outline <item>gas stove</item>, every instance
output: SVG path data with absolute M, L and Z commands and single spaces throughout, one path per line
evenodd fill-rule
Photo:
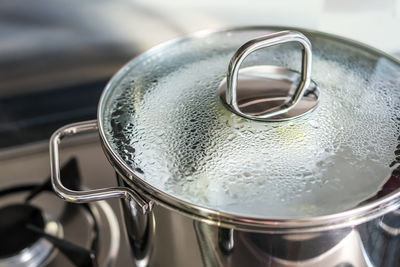
M 103 201 L 87 204 L 73 204 L 65 202 L 56 196 L 52 190 L 49 175 L 47 141 L 33 145 L 28 145 L 18 148 L 4 150 L 0 155 L 0 167 L 2 171 L 0 182 L 0 235 L 3 239 L 0 243 L 0 266 L 88 266 L 133 266 L 124 232 L 119 207 L 118 201 Z M 75 190 L 96 184 L 111 185 L 115 182 L 114 173 L 102 153 L 101 148 L 96 135 L 71 140 L 64 148 L 65 156 L 63 161 L 62 174 L 68 187 Z
M 50 172 L 48 146 L 50 135 L 59 127 L 69 123 L 96 118 L 97 103 L 104 86 L 113 74 L 126 62 L 137 54 L 137 47 L 113 34 L 114 30 L 101 26 L 104 30 L 98 30 L 98 23 L 92 24 L 86 12 L 80 13 L 81 4 L 60 3 L 53 5 L 47 1 L 39 1 L 34 7 L 28 3 L 5 1 L 0 7 L 0 29 L 4 37 L 0 51 L 0 164 L 0 266 L 133 266 L 120 213 L 118 200 L 79 205 L 74 205 L 63 201 L 55 195 L 50 186 L 49 177 Z M 67 178 L 65 182 L 72 188 L 112 186 L 116 184 L 115 174 L 103 154 L 96 134 L 72 140 L 64 146 L 63 171 Z

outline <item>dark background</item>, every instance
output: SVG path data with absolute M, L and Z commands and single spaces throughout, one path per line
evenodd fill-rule
M 101 92 L 109 79 L 119 68 L 136 55 L 163 41 L 188 33 L 202 29 L 244 25 L 287 25 L 315 29 L 338 34 L 370 44 L 393 54 L 400 50 L 400 14 L 400 0 L 365 1 L 357 0 L 320 0 L 298 1 L 294 0 L 272 1 L 251 0 L 245 1 L 212 0 L 194 1 L 172 1 L 150 0 L 133 1 L 45 0 L 1 0 L 0 5 L 0 147 L 4 148 L 47 139 L 55 129 L 68 123 L 96 118 L 97 105 Z

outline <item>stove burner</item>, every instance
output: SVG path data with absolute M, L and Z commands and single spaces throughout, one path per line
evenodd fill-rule
M 61 237 L 63 233 L 61 225 L 57 222 L 49 219 L 48 217 L 43 215 L 40 209 L 34 206 L 27 204 L 11 204 L 0 208 L 0 217 L 5 219 L 0 221 L 0 235 L 2 238 L 0 244 L 0 267 L 8 267 L 39 266 L 51 260 L 56 247 L 42 236 L 46 235 L 54 236 L 57 238 Z
M 51 261 L 58 252 L 64 255 L 74 266 L 81 267 L 88 267 L 97 266 L 97 258 L 94 251 L 98 251 L 99 217 L 104 213 L 105 218 L 109 225 L 114 227 L 112 230 L 113 238 L 111 241 L 109 253 L 115 253 L 115 248 L 119 249 L 115 242 L 119 242 L 118 227 L 115 230 L 114 224 L 118 225 L 113 214 L 106 214 L 108 205 L 98 206 L 85 204 L 79 205 L 81 210 L 85 210 L 91 219 L 93 229 L 91 241 L 89 248 L 77 244 L 63 239 L 63 226 L 59 223 L 64 219 L 62 214 L 59 222 L 52 219 L 53 217 L 46 213 L 47 211 L 42 209 L 35 205 L 31 205 L 30 201 L 37 197 L 43 192 L 52 192 L 50 177 L 40 184 L 25 184 L 13 186 L 0 190 L 0 198 L 9 195 L 13 195 L 19 192 L 26 192 L 25 196 L 21 203 L 9 202 L 0 209 L 0 267 L 45 266 Z M 80 176 L 76 159 L 73 158 L 66 163 L 62 169 L 63 174 L 68 181 L 68 187 L 77 190 L 80 186 Z M 70 206 L 72 204 L 67 204 L 66 211 Z M 98 212 L 104 212 L 99 214 L 94 214 Z M 102 211 L 97 209 L 102 207 Z M 110 262 L 113 258 L 109 258 Z
M 6 258 L 15 255 L 25 248 L 29 247 L 40 239 L 40 234 L 32 231 L 26 226 L 31 225 L 43 230 L 45 225 L 44 219 L 40 209 L 28 204 L 14 204 L 0 208 L 0 230 L 1 241 L 0 244 L 0 258 Z

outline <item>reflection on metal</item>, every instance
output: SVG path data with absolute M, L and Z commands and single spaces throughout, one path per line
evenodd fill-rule
M 220 227 L 218 231 L 218 242 L 221 252 L 227 255 L 231 254 L 234 248 L 234 237 L 233 239 L 234 233 L 234 229 L 224 228 Z
M 287 236 L 285 235 L 274 235 L 258 233 L 250 233 L 211 226 L 203 223 L 194 222 L 194 227 L 204 266 L 271 266 L 292 267 L 296 266 L 305 267 L 330 266 L 373 266 L 367 256 L 360 238 L 358 231 L 354 229 L 344 229 L 341 231 L 325 232 L 312 234 L 303 234 Z M 230 251 L 226 254 L 225 247 L 221 248 L 221 244 L 235 244 Z
M 107 244 L 102 243 L 103 246 L 101 248 L 105 254 L 104 259 L 104 263 L 103 261 L 104 266 L 109 267 L 115 266 L 119 251 L 120 247 L 120 233 L 121 229 L 117 217 L 112 209 L 106 201 L 101 201 L 89 204 L 95 219 L 101 226 L 101 230 L 107 231 L 109 234 L 109 240 L 107 240 Z M 103 224 L 107 223 L 108 228 Z
M 298 72 L 278 66 L 257 66 L 245 68 L 239 71 L 237 86 L 237 105 L 242 112 L 249 115 L 256 116 L 264 114 L 276 108 L 284 105 L 289 102 L 295 93 L 296 88 L 301 78 Z M 290 110 L 285 113 L 271 117 L 265 120 L 272 121 L 282 121 L 287 120 L 301 116 L 315 109 L 319 102 L 320 91 L 315 83 L 311 80 L 310 84 L 305 90 L 304 94 L 298 101 L 296 105 L 292 106 Z M 225 78 L 220 85 L 219 91 L 219 95 L 222 101 L 231 111 L 235 112 L 230 105 L 226 104 L 226 92 L 227 84 Z
M 388 234 L 395 237 L 399 235 L 400 233 L 400 211 L 398 210 L 397 210 L 393 212 L 385 215 L 382 218 L 378 219 L 378 226 Z
M 393 236 L 396 236 L 400 234 L 400 228 L 395 228 L 388 225 L 384 222 L 382 221 L 384 220 L 380 220 L 379 223 L 379 225 L 384 231 Z
M 358 230 L 362 239 L 366 253 L 374 266 L 385 267 L 400 266 L 400 238 L 398 225 L 400 224 L 399 217 L 399 210 L 383 215 L 382 217 L 359 226 Z
M 194 220 L 193 225 L 196 235 L 199 249 L 200 249 L 203 265 L 207 267 L 216 266 L 230 266 L 231 261 L 231 255 L 227 254 L 219 249 L 219 242 L 214 239 L 218 239 L 215 234 L 215 231 L 211 231 L 216 228 L 214 227 L 209 228 L 206 224 L 195 221 Z
M 252 250 L 254 255 L 261 261 L 266 262 L 272 266 L 280 266 L 284 267 L 289 266 L 309 267 L 324 266 L 372 266 L 365 252 L 359 234 L 356 230 L 353 230 L 345 236 L 342 240 L 329 249 L 318 255 L 314 255 L 313 257 L 301 260 L 302 257 L 306 257 L 309 253 L 308 249 L 311 247 L 324 246 L 330 241 L 324 233 L 321 233 L 321 239 L 316 240 L 316 244 L 311 245 L 309 242 L 302 240 L 296 245 L 290 244 L 286 247 L 286 251 L 282 250 L 278 251 L 280 255 L 293 255 L 293 251 L 296 255 L 297 259 L 293 258 L 290 260 L 280 257 L 275 257 L 263 251 L 251 244 L 247 243 Z
M 124 214 L 125 224 L 127 231 L 128 236 L 128 240 L 130 244 L 136 266 L 140 267 L 149 266 L 150 259 L 152 255 L 153 244 L 156 228 L 156 224 L 153 212 L 145 214 L 140 212 L 141 208 L 136 202 L 130 201 L 127 199 L 121 199 L 122 203 L 122 207 Z M 127 186 L 117 173 L 116 173 L 118 180 L 118 184 L 122 186 Z

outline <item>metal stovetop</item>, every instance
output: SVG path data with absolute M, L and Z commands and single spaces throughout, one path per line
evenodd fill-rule
M 1 171 L 0 188 L 18 185 L 37 183 L 41 183 L 45 178 L 49 176 L 49 163 L 48 146 L 47 142 L 42 142 L 32 145 L 26 145 L 16 148 L 4 150 L 0 153 L 0 167 Z M 77 159 L 83 186 L 93 188 L 117 185 L 114 172 L 103 153 L 97 135 L 93 134 L 74 139 L 69 142 L 62 148 L 63 157 L 61 162 L 65 162 L 74 157 Z M 106 201 L 111 206 L 112 210 L 105 209 L 105 215 L 107 218 L 107 213 L 115 213 L 118 221 L 120 233 L 120 239 L 117 250 L 110 252 L 113 255 L 105 255 L 104 251 L 109 250 L 110 237 L 110 227 L 106 225 L 104 229 L 100 231 L 100 250 L 98 262 L 100 266 L 107 266 L 110 260 L 106 257 L 113 257 L 115 261 L 115 266 L 133 266 L 130 256 L 129 246 L 127 242 L 122 218 L 120 213 L 119 200 Z M 84 245 L 88 238 L 82 237 L 91 235 L 84 230 L 86 222 L 85 214 L 76 215 L 72 210 L 77 209 L 79 213 L 85 213 L 75 204 L 68 204 L 73 206 L 62 216 L 65 216 L 70 228 L 64 231 L 64 237 L 68 240 L 72 241 L 76 240 Z M 55 216 L 62 208 L 65 203 L 50 192 L 36 199 L 34 204 L 42 207 L 44 202 L 46 206 L 45 211 Z M 57 264 L 62 263 L 63 266 L 75 266 L 61 256 L 61 260 L 57 258 Z M 108 223 L 103 213 L 99 219 L 100 226 Z M 3 198 L 0 201 L 0 206 L 5 204 Z M 99 207 L 93 207 L 102 210 L 101 202 Z M 18 202 L 18 195 L 14 197 Z

